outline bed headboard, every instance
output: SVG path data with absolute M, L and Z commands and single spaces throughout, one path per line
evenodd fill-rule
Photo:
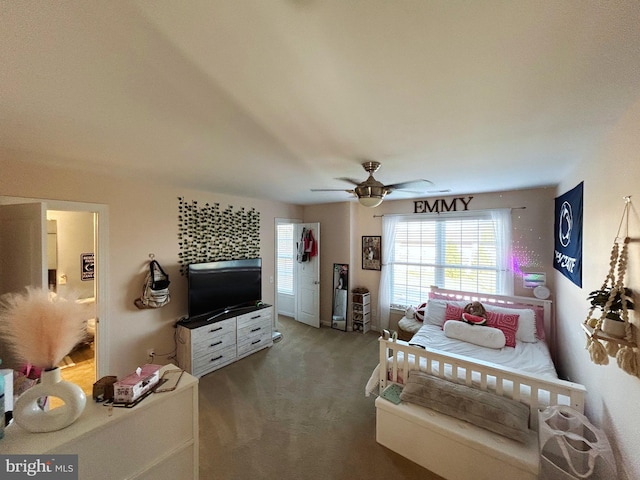
M 439 288 L 431 285 L 430 292 L 436 294 L 441 297 L 447 297 L 453 300 L 460 300 L 477 301 L 484 303 L 506 306 L 515 304 L 536 307 L 542 307 L 544 315 L 544 323 L 545 337 L 553 360 L 556 360 L 555 344 L 555 325 L 553 313 L 553 304 L 551 300 L 543 300 L 532 297 L 512 296 L 492 294 L 466 292 Z

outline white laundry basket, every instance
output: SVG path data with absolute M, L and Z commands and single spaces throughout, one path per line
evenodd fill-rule
M 613 454 L 609 443 L 604 433 L 592 425 L 585 416 L 566 406 L 553 406 L 547 408 L 539 413 L 540 480 L 599 479 L 608 480 L 617 478 L 617 471 Z

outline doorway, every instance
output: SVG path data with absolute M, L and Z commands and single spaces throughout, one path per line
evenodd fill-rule
M 96 213 L 85 211 L 66 211 L 47 209 L 46 215 L 48 227 L 47 254 L 49 289 L 61 295 L 71 293 L 79 298 L 78 302 L 86 306 L 87 314 L 85 336 L 62 361 L 59 365 L 63 379 L 79 385 L 88 396 L 92 393 L 92 386 L 96 379 L 95 342 L 97 336 L 95 277 Z
M 65 361 L 69 364 L 62 370 L 62 377 L 74 375 L 73 382 L 82 386 L 86 393 L 91 394 L 92 383 L 109 371 L 107 323 L 107 274 L 106 263 L 108 256 L 108 209 L 106 205 L 30 198 L 0 196 L 0 205 L 25 204 L 39 203 L 53 224 L 43 219 L 45 237 L 41 243 L 41 253 L 44 272 L 42 286 L 63 293 L 65 289 L 70 289 L 84 297 L 83 302 L 88 303 L 88 311 L 95 312 L 88 315 L 88 335 L 85 348 L 79 344 Z M 78 380 L 80 369 L 73 370 L 74 364 L 83 362 L 82 381 Z M 74 253 L 65 253 L 64 249 L 68 248 L 70 242 L 76 244 Z M 52 244 L 49 240 L 49 232 L 58 234 Z M 49 263 L 49 259 L 53 256 L 55 251 L 55 262 Z M 82 237 L 82 241 L 78 242 L 78 237 Z M 26 282 L 25 286 L 34 282 Z
M 319 271 L 320 260 L 319 247 L 320 227 L 319 223 L 303 223 L 299 220 L 283 219 L 275 218 L 275 250 L 276 261 L 275 290 L 276 316 L 281 315 L 290 317 L 300 322 L 319 328 L 320 324 L 319 313 Z M 314 255 L 304 255 L 304 259 L 300 259 L 299 245 L 304 232 L 308 233 L 315 243 Z M 277 331 L 277 322 L 273 328 Z

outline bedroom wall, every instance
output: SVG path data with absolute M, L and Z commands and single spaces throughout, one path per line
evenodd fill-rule
M 521 271 L 542 272 L 547 273 L 547 284 L 553 292 L 554 280 L 552 263 L 553 245 L 553 215 L 555 188 L 542 188 L 478 194 L 433 197 L 427 199 L 432 206 L 435 199 L 443 197 L 449 205 L 455 197 L 464 197 L 468 204 L 469 210 L 475 210 L 497 208 L 512 208 L 512 249 Z M 361 236 L 366 235 L 381 235 L 382 227 L 382 219 L 378 216 L 386 214 L 409 214 L 414 212 L 414 200 L 386 200 L 378 207 L 372 210 L 355 203 L 353 217 L 356 227 L 354 242 L 356 246 L 356 268 L 352 270 L 354 284 L 367 287 L 371 291 L 374 312 L 372 316 L 374 323 L 378 324 L 377 307 L 380 272 L 361 269 Z M 522 274 L 515 274 L 514 279 L 514 294 L 525 296 L 532 296 L 532 290 L 522 288 Z M 391 322 L 395 323 L 402 316 L 398 313 L 392 316 Z M 460 210 L 464 207 L 459 201 Z M 469 195 L 474 198 L 468 200 Z
M 39 165 L 20 162 L 23 157 L 14 152 L 0 152 L 0 195 L 52 199 L 109 205 L 109 293 L 108 318 L 101 320 L 109 322 L 110 368 L 109 373 L 120 376 L 129 373 L 138 365 L 146 362 L 146 349 L 152 347 L 159 353 L 170 353 L 174 347 L 172 326 L 175 320 L 186 314 L 186 279 L 180 275 L 178 261 L 178 197 L 182 196 L 188 201 L 197 200 L 200 204 L 218 202 L 223 209 L 230 205 L 236 208 L 255 208 L 261 213 L 261 254 L 263 258 L 263 295 L 266 302 L 274 302 L 274 285 L 268 281 L 274 274 L 275 218 L 302 218 L 302 208 L 282 203 L 177 188 L 157 182 L 150 178 L 125 179 L 52 167 L 56 159 L 30 156 L 28 160 L 38 160 Z M 172 302 L 161 309 L 138 310 L 133 303 L 140 293 L 149 258 L 149 253 L 153 253 L 170 277 Z M 159 363 L 167 363 L 166 357 L 160 357 Z
M 594 424 L 604 429 L 614 447 L 618 461 L 619 478 L 640 479 L 640 457 L 636 454 L 640 449 L 640 409 L 640 379 L 629 375 L 618 368 L 614 358 L 608 366 L 598 366 L 592 363 L 585 348 L 585 336 L 580 326 L 588 311 L 587 294 L 600 287 L 609 269 L 609 254 L 618 229 L 624 205 L 623 196 L 632 195 L 629 229 L 632 241 L 629 245 L 629 258 L 625 284 L 634 291 L 635 304 L 639 306 L 640 278 L 640 198 L 639 190 L 640 166 L 638 159 L 640 151 L 640 100 L 626 112 L 597 151 L 585 159 L 558 187 L 557 195 L 563 194 L 584 180 L 583 277 L 583 287 L 579 288 L 560 274 L 555 272 L 558 339 L 563 347 L 560 351 L 560 364 L 565 375 L 587 387 L 586 413 Z M 636 326 L 640 326 L 639 312 L 635 310 L 629 315 Z
M 304 222 L 320 222 L 320 320 L 322 325 L 330 326 L 332 315 L 333 267 L 334 263 L 350 264 L 349 282 L 351 290 L 353 285 L 352 274 L 354 267 L 350 259 L 351 229 L 351 207 L 349 202 L 304 206 Z

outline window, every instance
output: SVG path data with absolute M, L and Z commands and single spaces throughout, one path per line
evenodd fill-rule
M 495 211 L 467 212 L 448 215 L 397 217 L 394 228 L 385 230 L 392 238 L 388 257 L 389 305 L 402 308 L 426 302 L 431 284 L 442 288 L 482 293 L 511 294 L 513 287 L 512 274 L 508 267 L 511 225 L 509 209 Z
M 277 227 L 277 289 L 279 294 L 283 294 L 294 295 L 294 255 L 295 257 L 293 234 L 294 236 L 294 225 L 289 223 L 278 223 Z

